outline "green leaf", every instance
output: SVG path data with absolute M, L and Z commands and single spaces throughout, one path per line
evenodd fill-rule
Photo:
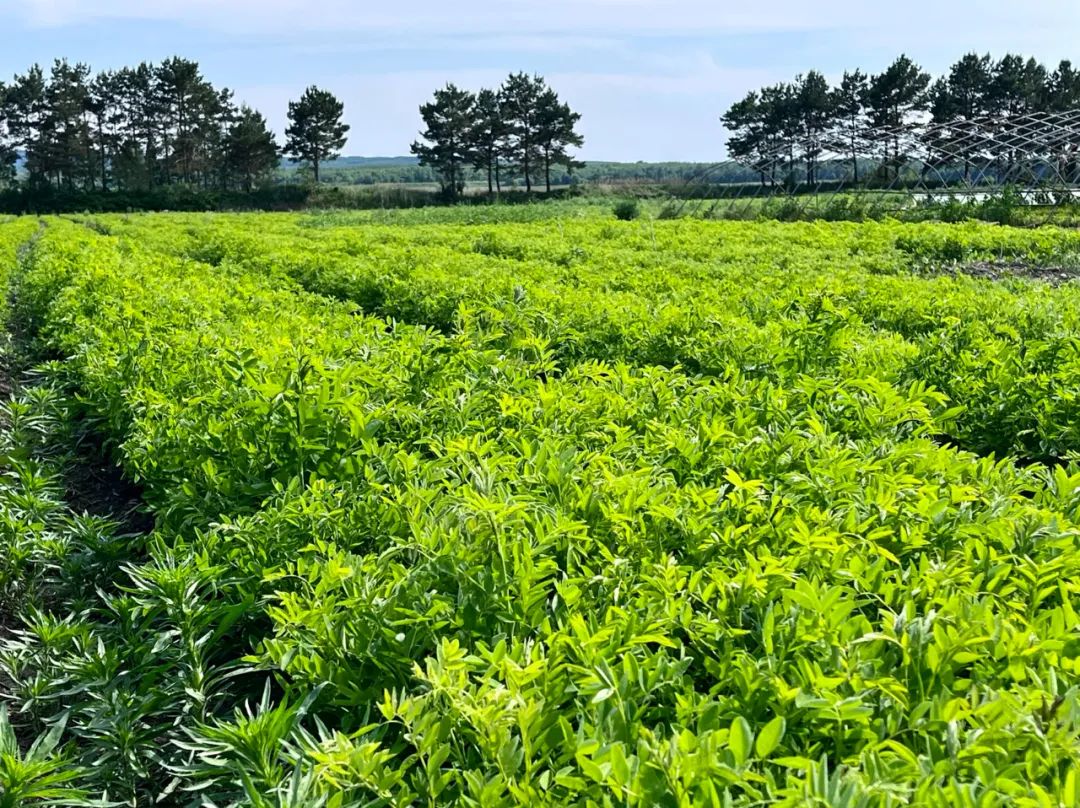
M 616 743 L 611 747 L 609 758 L 611 765 L 611 771 L 617 783 L 620 787 L 625 787 L 629 785 L 630 781 L 630 769 L 621 743 Z
M 753 733 L 749 722 L 740 715 L 732 721 L 729 738 L 729 748 L 733 754 L 737 766 L 744 766 L 748 760 L 753 742 Z
M 783 717 L 777 716 L 763 727 L 759 733 L 755 743 L 755 753 L 760 758 L 767 758 L 778 746 L 784 735 L 787 723 Z

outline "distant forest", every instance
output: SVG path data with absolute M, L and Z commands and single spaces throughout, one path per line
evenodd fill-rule
M 562 166 L 553 167 L 551 183 L 556 186 L 596 184 L 660 184 L 695 181 L 703 177 L 712 182 L 734 183 L 757 181 L 757 175 L 753 170 L 733 162 L 726 162 L 720 165 L 700 162 L 631 162 L 591 161 L 569 170 Z M 337 185 L 420 184 L 438 184 L 440 179 L 435 168 L 421 165 L 417 157 L 343 157 L 323 165 L 321 176 L 323 181 Z M 471 186 L 486 188 L 486 171 L 469 168 L 465 173 L 465 178 Z M 278 182 L 295 182 L 294 173 L 302 167 L 286 161 L 278 174 Z M 524 179 L 511 177 L 503 181 L 504 188 L 524 187 Z

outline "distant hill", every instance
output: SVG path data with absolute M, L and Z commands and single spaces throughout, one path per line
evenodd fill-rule
M 729 162 L 721 164 L 686 162 L 644 162 L 585 161 L 584 167 L 576 169 L 571 175 L 561 167 L 554 169 L 552 177 L 553 184 L 564 185 L 575 183 L 599 184 L 646 183 L 680 183 L 697 182 L 706 176 L 710 182 L 752 182 L 757 177 L 743 167 Z M 433 184 L 439 179 L 430 168 L 419 165 L 418 158 L 411 156 L 347 156 L 323 163 L 321 167 L 321 177 L 324 183 L 336 185 L 411 184 Z M 298 168 L 294 161 L 283 161 L 281 178 L 285 179 Z M 487 178 L 479 172 L 469 172 L 467 178 L 471 184 L 483 184 Z M 512 180 L 506 186 L 514 185 L 516 181 Z
M 326 168 L 371 168 L 401 166 L 413 166 L 418 165 L 418 158 L 411 156 L 375 156 L 371 157 L 365 156 L 345 156 L 321 164 Z M 298 164 L 291 160 L 284 160 L 281 167 L 287 170 L 296 168 Z

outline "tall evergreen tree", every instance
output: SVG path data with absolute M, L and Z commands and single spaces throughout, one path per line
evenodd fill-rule
M 123 186 L 128 188 L 141 187 L 151 190 L 159 179 L 159 156 L 164 149 L 165 125 L 156 93 L 155 68 L 146 62 L 134 68 L 123 68 L 112 78 L 116 93 L 118 112 L 116 122 L 116 150 L 113 160 L 113 170 Z
M 56 60 L 45 88 L 44 102 L 46 111 L 44 130 L 39 155 L 45 175 L 58 187 L 62 186 L 72 190 L 88 179 L 94 166 L 92 156 L 89 151 L 90 139 L 86 115 L 89 98 L 89 67 L 83 64 L 71 64 L 65 60 Z
M 789 186 L 794 185 L 798 145 L 802 127 L 801 117 L 799 113 L 796 86 L 791 83 L 780 83 L 763 88 L 761 95 L 761 106 L 766 127 L 775 134 L 775 143 L 773 147 L 776 151 L 775 166 L 785 165 L 784 183 Z
M 312 166 L 315 184 L 319 182 L 319 167 L 322 162 L 336 158 L 344 145 L 350 126 L 342 122 L 343 105 L 332 93 L 310 85 L 298 101 L 289 103 L 288 116 L 290 123 L 285 132 L 287 138 L 285 152 L 295 160 Z
M 865 117 L 868 88 L 868 78 L 860 69 L 853 72 L 845 71 L 840 84 L 833 92 L 833 101 L 838 149 L 845 151 L 850 155 L 853 181 L 857 184 L 859 180 L 859 150 L 867 122 Z
M 226 88 L 216 91 L 216 97 L 213 102 L 212 113 L 202 120 L 197 131 L 196 171 L 206 188 L 218 184 L 223 188 L 229 187 L 230 181 L 230 174 L 228 145 L 229 131 L 240 118 L 240 111 L 233 102 L 233 92 Z
M 117 102 L 119 89 L 114 74 L 107 72 L 101 72 L 90 81 L 87 103 L 87 110 L 90 117 L 91 138 L 94 158 L 97 166 L 91 172 L 91 189 L 93 185 L 95 172 L 100 181 L 101 191 L 109 191 L 112 157 L 116 147 L 116 136 L 114 128 L 118 120 Z
M 48 121 L 48 108 L 46 98 L 47 87 L 44 72 L 40 66 L 35 64 L 24 75 L 16 75 L 6 94 L 4 111 L 12 148 L 22 151 L 29 186 L 38 187 L 49 184 L 47 147 Z
M 819 71 L 812 70 L 803 77 L 797 78 L 795 85 L 795 105 L 801 128 L 799 135 L 803 145 L 803 158 L 805 162 L 807 183 L 814 185 L 817 181 L 817 160 L 825 149 L 827 134 L 833 124 L 835 113 L 834 97 L 826 79 Z
M 1015 137 L 1025 138 L 1032 134 L 1027 117 L 1034 112 L 1046 111 L 1050 106 L 1050 77 L 1044 66 L 1034 59 L 1015 54 L 1007 54 L 992 67 L 990 84 L 987 91 L 987 106 L 997 119 L 994 143 L 989 150 L 1005 178 L 1011 179 L 1018 167 L 1019 152 L 1014 143 Z
M 262 114 L 244 105 L 240 108 L 235 121 L 229 127 L 225 142 L 226 163 L 228 174 L 239 187 L 246 191 L 250 191 L 256 183 L 270 175 L 279 164 L 280 150 Z
M 758 92 L 753 91 L 731 105 L 721 117 L 721 121 L 729 133 L 727 144 L 727 152 L 733 159 L 745 163 L 758 173 L 763 187 L 769 174 L 769 167 L 765 157 L 769 133 L 764 123 L 764 118 Z
M 509 128 L 505 122 L 501 100 L 498 93 L 490 89 L 481 89 L 476 96 L 473 121 L 469 131 L 469 142 L 472 166 L 477 170 L 486 172 L 488 193 L 501 192 L 501 179 L 500 174 L 501 160 L 506 151 Z
M 473 155 L 472 143 L 476 98 L 472 93 L 448 83 L 444 88 L 436 91 L 432 101 L 421 106 L 419 111 L 426 127 L 421 134 L 422 141 L 412 143 L 411 151 L 419 158 L 421 165 L 432 167 L 438 174 L 443 193 L 450 199 L 457 199 L 465 188 L 465 171 Z
M 928 102 L 932 121 L 939 126 L 933 130 L 931 148 L 942 154 L 942 162 L 948 162 L 958 156 L 963 162 L 965 180 L 970 180 L 973 163 L 988 145 L 988 123 L 986 118 L 993 110 L 993 67 L 990 56 L 968 53 L 952 65 L 948 74 L 934 82 L 928 93 Z
M 728 143 L 728 151 L 732 156 L 745 162 L 759 175 L 762 186 L 767 182 L 775 186 L 777 179 L 777 170 L 791 152 L 786 139 L 790 132 L 788 94 L 783 85 L 774 85 L 749 94 L 731 106 L 721 119 L 731 134 Z
M 206 166 L 201 154 L 206 140 L 213 132 L 217 118 L 226 108 L 219 93 L 202 75 L 197 62 L 175 57 L 162 63 L 155 71 L 155 94 L 165 125 L 162 130 L 165 143 L 166 175 L 167 182 L 176 179 L 186 183 L 195 182 L 201 169 L 205 172 Z
M 902 54 L 882 73 L 871 77 L 867 94 L 867 103 L 872 123 L 879 133 L 878 138 L 883 147 L 885 171 L 892 169 L 895 177 L 899 177 L 899 171 L 907 156 L 902 151 L 903 135 L 905 130 L 910 129 L 914 114 L 926 110 L 928 105 L 927 91 L 932 78 L 907 56 Z
M 945 82 L 950 102 L 950 112 L 951 116 L 970 121 L 986 115 L 992 108 L 991 98 L 995 79 L 989 54 L 981 56 L 970 52 L 952 65 Z
M 1080 70 L 1076 69 L 1069 60 L 1062 60 L 1052 75 L 1048 78 L 1047 93 L 1048 106 L 1057 111 L 1063 111 L 1080 109 Z
M 578 113 L 572 111 L 567 104 L 562 103 L 554 90 L 547 89 L 540 95 L 536 112 L 536 138 L 543 163 L 546 192 L 551 193 L 551 165 L 564 165 L 568 171 L 579 165 L 568 151 L 572 147 L 580 147 L 585 141 L 575 128 L 581 117 Z
M 508 127 L 507 152 L 525 181 L 527 191 L 531 191 L 535 172 L 543 159 L 539 139 L 539 124 L 538 115 L 540 100 L 547 88 L 544 79 L 537 75 L 533 76 L 520 72 L 509 76 L 501 88 L 500 95 L 503 100 L 504 119 Z
M 1049 98 L 1049 76 L 1044 66 L 1034 59 L 1027 59 L 1015 54 L 1008 54 L 989 67 L 985 77 L 977 76 L 974 80 L 983 79 L 986 84 L 984 91 L 985 105 L 988 111 L 1001 117 L 1017 117 L 1047 108 Z
M 17 159 L 16 149 L 11 145 L 11 137 L 8 130 L 6 105 L 9 89 L 4 83 L 0 81 L 0 188 L 7 187 L 15 181 L 15 167 Z

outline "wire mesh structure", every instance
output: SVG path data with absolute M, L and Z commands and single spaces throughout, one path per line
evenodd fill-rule
M 792 219 L 841 212 L 845 208 L 856 208 L 869 217 L 910 214 L 939 204 L 972 205 L 1009 193 L 1011 201 L 1051 218 L 1057 208 L 1080 201 L 1080 109 L 954 120 L 943 123 L 923 122 L 897 128 L 839 128 L 810 137 L 803 135 L 766 137 L 749 155 L 710 166 L 685 183 L 672 202 L 674 214 L 694 213 L 725 218 L 750 218 L 780 207 Z M 743 182 L 722 181 L 721 176 L 730 176 L 733 166 L 741 167 Z

